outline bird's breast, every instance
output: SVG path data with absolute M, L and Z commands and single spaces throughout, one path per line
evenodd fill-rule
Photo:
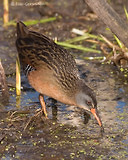
M 67 92 L 63 90 L 63 88 L 59 85 L 58 84 L 56 80 L 56 78 L 51 70 L 49 70 L 45 68 L 43 69 L 41 69 L 37 71 L 31 71 L 28 76 L 29 83 L 30 83 L 35 90 L 42 94 L 53 98 L 63 103 L 71 105 L 75 105 L 75 103 L 73 97 L 71 97 L 67 94 L 66 94 Z

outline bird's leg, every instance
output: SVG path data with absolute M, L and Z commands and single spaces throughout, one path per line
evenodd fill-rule
M 44 99 L 44 97 L 41 93 L 39 96 L 39 99 L 42 107 L 42 111 L 43 111 L 46 118 L 48 118 L 47 114 L 46 107 Z

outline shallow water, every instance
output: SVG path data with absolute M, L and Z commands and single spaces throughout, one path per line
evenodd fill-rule
M 95 119 L 92 115 L 84 114 L 84 111 L 77 108 L 73 106 L 67 106 L 59 102 L 55 102 L 51 99 L 49 97 L 45 97 L 49 119 L 47 121 L 42 115 L 38 117 L 32 119 L 24 131 L 24 128 L 30 119 L 35 113 L 36 109 L 40 108 L 38 97 L 38 93 L 31 88 L 28 83 L 24 76 L 22 76 L 23 88 L 20 100 L 16 105 L 16 99 L 15 90 L 10 92 L 11 95 L 9 101 L 8 105 L 2 107 L 0 114 L 2 115 L 0 124 L 1 134 L 2 139 L 0 147 L 1 149 L 0 154 L 2 159 L 63 159 L 90 159 L 88 160 L 97 159 L 128 159 L 128 131 L 127 127 L 128 123 L 128 113 L 127 88 L 126 81 L 120 75 L 118 71 L 114 66 L 110 65 L 105 65 L 98 62 L 92 62 L 77 60 L 78 65 L 81 71 L 85 75 L 85 80 L 95 91 L 97 95 L 98 105 L 98 109 L 100 113 L 101 118 L 103 122 L 105 133 L 102 135 L 100 131 L 100 128 Z
M 90 56 L 98 56 L 97 54 L 83 53 L 76 51 L 72 51 L 77 58 L 78 67 L 81 75 L 85 80 L 87 84 L 91 86 L 96 93 L 98 102 L 98 108 L 104 127 L 104 134 L 101 134 L 100 128 L 93 116 L 73 106 L 69 106 L 53 100 L 48 97 L 45 97 L 49 119 L 45 119 L 43 115 L 33 117 L 37 112 L 35 111 L 41 107 L 38 98 L 38 93 L 29 86 L 28 81 L 22 73 L 22 88 L 23 86 L 21 97 L 16 97 L 15 90 L 12 86 L 15 86 L 15 59 L 17 52 L 15 46 L 15 36 L 16 32 L 14 27 L 10 27 L 5 29 L 2 26 L 2 21 L 0 18 L 0 57 L 6 72 L 7 78 L 10 88 L 10 95 L 8 103 L 0 104 L 0 159 L 3 160 L 19 159 L 28 160 L 28 159 L 35 160 L 71 160 L 69 159 L 78 160 L 124 160 L 128 159 L 128 87 L 127 74 L 123 75 L 114 65 L 107 64 L 103 64 L 99 61 L 89 61 L 81 60 L 85 57 Z M 98 19 L 90 21 L 84 19 L 80 21 L 74 18 L 85 15 L 88 10 L 82 3 L 74 0 L 69 1 L 57 0 L 53 2 L 53 12 L 61 6 L 63 9 L 57 13 L 63 17 L 63 18 L 51 23 L 33 26 L 41 32 L 52 37 L 58 36 L 58 38 L 63 40 L 68 39 L 71 35 L 70 31 L 71 31 L 73 27 L 81 29 L 86 29 L 84 26 L 91 27 L 95 33 L 95 28 L 99 33 L 106 32 L 104 25 L 98 22 Z M 10 6 L 10 17 L 22 20 L 34 19 L 38 19 L 42 18 L 38 12 L 39 10 L 42 11 L 41 7 Z M 51 16 L 51 10 L 47 7 L 45 15 Z M 2 6 L 0 6 L 0 14 L 2 18 Z M 60 4 L 64 1 L 64 5 Z M 19 7 L 22 12 L 19 12 Z M 116 6 L 119 8 L 120 4 Z M 72 7 L 72 10 L 68 9 Z

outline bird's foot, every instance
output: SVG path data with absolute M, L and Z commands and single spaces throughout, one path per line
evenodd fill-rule
M 44 114 L 45 118 L 48 119 L 47 112 L 43 112 L 45 111 L 41 109 L 43 108 L 39 109 L 38 110 L 37 108 L 36 113 L 34 116 L 36 117 L 41 114 Z

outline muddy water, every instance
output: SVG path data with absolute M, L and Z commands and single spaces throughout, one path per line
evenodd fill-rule
M 84 111 L 72 106 L 68 106 L 50 99 L 49 97 L 45 97 L 45 98 L 49 120 L 45 119 L 43 115 L 35 117 L 36 111 L 41 107 L 39 103 L 38 96 L 39 94 L 29 86 L 28 81 L 22 73 L 22 88 L 23 86 L 21 97 L 16 97 L 15 90 L 15 71 L 15 58 L 17 53 L 15 46 L 15 34 L 16 32 L 14 27 L 3 29 L 2 24 L 2 19 L 0 19 L 0 57 L 6 72 L 9 88 L 10 97 L 8 102 L 0 105 L 0 159 L 5 160 L 13 160 L 18 159 L 29 160 L 27 159 L 36 160 L 109 160 L 124 160 L 128 159 L 128 99 L 127 101 L 128 93 L 127 77 L 125 77 L 119 72 L 117 68 L 112 65 L 103 64 L 99 61 L 85 61 L 83 56 L 92 56 L 91 54 L 72 51 L 75 55 L 77 59 L 78 69 L 79 67 L 81 76 L 85 79 L 86 83 L 92 87 L 96 93 L 98 102 L 98 108 L 104 127 L 105 133 L 102 135 L 99 127 L 95 118 Z M 73 17 L 82 16 L 89 10 L 83 8 L 82 0 L 77 6 L 78 1 L 72 0 L 68 3 L 69 1 L 60 1 L 59 6 L 65 6 L 65 9 L 62 12 L 61 16 L 65 18 L 52 23 L 33 26 L 38 30 L 40 29 L 42 33 L 45 33 L 51 37 L 57 36 L 61 39 L 66 39 L 70 37 L 70 32 L 73 27 L 81 29 L 87 29 L 84 27 L 92 25 L 92 30 L 96 29 L 105 32 L 105 28 L 100 24 L 96 22 L 99 20 L 94 21 L 94 24 L 87 20 L 79 21 Z M 26 20 L 35 18 L 40 19 L 38 10 L 42 11 L 41 5 L 38 9 L 38 7 L 12 6 L 10 4 L 10 17 L 13 18 Z M 53 4 L 53 12 L 56 13 L 57 0 Z M 50 9 L 47 7 L 45 15 L 48 14 L 53 16 Z M 0 6 L 0 14 L 2 18 L 2 6 Z M 70 9 L 74 4 L 75 11 L 73 7 L 72 14 Z M 26 11 L 21 13 L 18 9 Z M 66 6 L 71 5 L 70 6 L 66 11 Z M 65 5 L 61 5 L 62 2 L 65 2 Z M 71 17 L 66 19 L 65 16 L 69 16 Z M 60 15 L 60 8 L 59 13 Z
M 114 66 L 102 64 L 98 62 L 85 61 L 78 58 L 77 62 L 80 72 L 83 76 L 85 80 L 95 91 L 97 95 L 98 103 L 98 107 L 104 127 L 105 132 L 102 136 L 100 129 L 94 117 L 77 108 L 73 106 L 67 106 L 59 102 L 56 102 L 48 97 L 45 97 L 49 119 L 47 120 L 41 115 L 35 118 L 33 117 L 36 112 L 36 110 L 40 108 L 38 97 L 38 93 L 31 88 L 28 83 L 24 75 L 22 75 L 22 87 L 23 85 L 22 94 L 19 101 L 15 94 L 15 90 L 10 91 L 10 95 L 9 104 L 1 106 L 0 115 L 0 143 L 1 141 L 0 150 L 0 156 L 2 160 L 7 159 L 47 159 L 51 160 L 53 159 L 58 160 L 81 159 L 90 160 L 95 159 L 99 160 L 104 159 L 104 160 L 109 159 L 117 160 L 118 159 L 128 159 L 128 131 L 127 127 L 128 123 L 128 102 L 127 98 L 128 90 L 128 86 L 126 82 L 118 71 Z M 15 77 L 11 77 L 12 79 Z

